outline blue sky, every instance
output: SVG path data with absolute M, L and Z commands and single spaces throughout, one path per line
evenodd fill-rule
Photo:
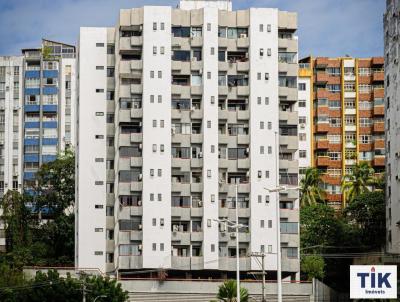
M 276 7 L 280 9 L 298 12 L 299 28 L 298 34 L 299 40 L 300 56 L 305 56 L 311 54 L 315 56 L 343 56 L 347 54 L 351 56 L 362 57 L 378 56 L 383 55 L 383 26 L 382 22 L 385 5 L 385 0 L 233 0 L 235 10 L 251 7 Z M 179 0 L 0 0 L 0 55 L 14 55 L 19 54 L 21 48 L 38 47 L 42 37 L 59 41 L 75 44 L 80 26 L 113 26 L 117 19 L 119 9 L 137 7 L 145 5 L 169 5 L 176 6 Z

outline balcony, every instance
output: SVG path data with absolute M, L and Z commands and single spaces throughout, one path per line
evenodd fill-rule
M 327 66 L 329 62 L 329 59 L 325 57 L 318 57 L 317 59 L 316 57 L 315 64 L 317 66 Z
M 329 141 L 326 139 L 321 139 L 317 141 L 316 144 L 316 148 L 319 149 L 328 149 L 329 147 Z
M 220 257 L 219 260 L 219 268 L 220 270 L 231 271 L 235 271 L 236 269 L 236 258 L 234 257 Z M 251 269 L 251 258 L 249 257 L 240 257 L 239 260 L 239 266 L 241 271 L 250 271 Z
M 374 72 L 373 75 L 372 80 L 375 82 L 383 82 L 384 80 L 384 72 Z
M 329 79 L 329 75 L 323 72 L 318 72 L 316 75 L 316 82 L 319 83 L 327 83 Z
M 385 156 L 375 156 L 373 160 L 373 166 L 378 166 L 382 167 L 385 166 Z
M 138 143 L 142 142 L 142 133 L 131 133 L 130 135 L 130 139 L 131 143 Z
M 174 231 L 172 232 L 171 241 L 179 243 L 181 245 L 190 245 L 190 232 L 186 232 Z
M 376 115 L 383 116 L 385 113 L 385 109 L 383 105 L 376 105 L 378 106 L 374 106 L 373 111 L 374 115 Z
M 376 139 L 374 142 L 374 149 L 384 149 L 385 147 L 385 143 L 384 139 Z
M 329 97 L 329 91 L 325 89 L 318 89 L 316 93 L 316 97 L 319 99 L 321 98 L 325 98 L 325 99 Z
M 172 269 L 181 270 L 190 270 L 191 268 L 191 257 L 173 256 L 171 258 L 171 267 Z
M 384 89 L 382 88 L 378 88 L 373 90 L 373 95 L 374 99 L 380 98 L 384 98 Z
M 341 202 L 342 200 L 342 194 L 327 194 L 327 198 L 328 202 Z
M 327 156 L 318 156 L 317 159 L 317 166 L 329 166 L 331 161 L 330 162 L 330 158 Z
M 138 269 L 143 268 L 143 260 L 142 256 L 121 256 L 121 254 L 118 258 L 118 265 L 119 269 Z
M 329 123 L 317 123 L 316 126 L 316 131 L 319 132 L 328 132 L 330 130 L 330 126 Z
M 384 58 L 382 57 L 373 57 L 372 60 L 372 65 L 383 65 L 384 63 Z
M 375 122 L 373 126 L 373 131 L 376 132 L 384 132 L 385 130 L 385 128 L 384 130 L 385 126 L 384 122 Z

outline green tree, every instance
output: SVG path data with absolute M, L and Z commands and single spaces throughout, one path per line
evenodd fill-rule
M 368 188 L 376 184 L 376 180 L 374 177 L 374 170 L 369 164 L 365 162 L 361 162 L 361 163 L 352 167 L 352 173 L 344 176 L 342 180 L 342 192 L 345 193 L 346 201 L 350 203 L 358 196 L 365 192 L 370 191 Z
M 100 301 L 117 302 L 123 302 L 128 300 L 128 293 L 122 290 L 121 285 L 108 277 L 96 276 L 86 276 L 79 279 L 73 278 L 68 274 L 66 278 L 60 277 L 57 271 L 51 270 L 46 273 L 38 271 L 34 279 L 25 281 L 17 286 L 11 286 L 4 290 L 0 290 L 0 301 L 5 302 L 71 302 L 82 301 L 83 289 L 84 283 L 86 288 L 86 301 L 93 302 L 95 298 L 101 295 L 107 296 Z
M 323 247 L 335 245 L 339 240 L 338 236 L 340 236 L 341 230 L 340 222 L 335 215 L 335 212 L 333 208 L 325 204 L 317 204 L 303 207 L 300 213 L 300 237 L 301 247 L 308 250 L 314 247 L 319 250 Z
M 356 197 L 344 210 L 344 215 L 348 222 L 357 232 L 364 250 L 367 249 L 369 250 L 379 248 L 383 246 L 385 242 L 386 231 L 385 228 L 385 193 L 382 191 L 375 191 L 373 192 L 366 192 Z
M 223 284 L 219 286 L 219 289 L 217 294 L 217 298 L 219 301 L 228 302 L 233 302 L 237 301 L 237 282 L 234 280 L 228 280 L 223 283 Z M 242 287 L 240 289 L 240 300 L 243 302 L 248 302 L 249 297 L 248 292 L 248 290 Z
M 308 168 L 303 179 L 301 179 L 300 184 L 300 200 L 301 206 L 314 205 L 318 203 L 325 202 L 326 195 L 325 191 L 321 187 L 322 181 L 320 171 L 316 168 Z
M 50 213 L 53 218 L 63 215 L 68 209 L 71 209 L 74 204 L 75 194 L 75 158 L 74 154 L 71 150 L 67 150 L 64 154 L 60 154 L 55 161 L 43 164 L 36 175 L 36 180 L 37 184 L 35 188 L 36 194 L 35 202 L 38 209 L 38 211 L 45 211 Z
M 6 251 L 9 252 L 15 249 L 26 247 L 30 245 L 32 240 L 30 228 L 32 221 L 31 213 L 27 206 L 28 203 L 26 198 L 18 192 L 9 190 L 5 195 L 2 200 L 2 205 L 3 214 L 2 218 L 4 222 L 5 226 L 6 247 Z
M 301 262 L 301 270 L 306 276 L 308 281 L 310 281 L 314 278 L 321 280 L 324 278 L 325 274 L 325 263 L 324 258 L 318 255 L 310 255 L 302 257 Z

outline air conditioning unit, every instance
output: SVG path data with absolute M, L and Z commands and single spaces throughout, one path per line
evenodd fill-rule
M 243 33 L 241 33 L 239 37 L 242 38 L 247 38 L 247 34 Z
M 141 230 L 142 230 L 142 226 L 143 225 L 139 224 L 138 229 Z
M 204 74 L 203 73 L 203 69 L 200 69 L 199 72 L 200 75 Z
M 203 156 L 202 152 L 199 152 L 198 154 L 198 158 L 202 158 Z
M 142 180 L 142 174 L 139 174 L 139 175 L 138 179 L 141 180 Z
M 171 134 L 174 135 L 175 135 L 175 129 L 173 128 L 171 128 Z
M 143 247 L 142 247 L 141 243 L 138 247 L 138 251 L 139 249 L 141 251 Z
M 300 123 L 302 124 L 299 124 L 300 128 L 301 129 L 305 129 L 306 125 L 304 123 Z
M 143 148 L 142 144 L 139 144 L 139 150 L 142 150 L 142 146 Z
M 234 232 L 230 233 L 230 238 L 236 238 L 236 234 L 237 233 Z
M 250 150 L 250 148 L 246 148 L 246 153 L 248 154 Z
M 400 152 L 396 152 L 395 155 L 396 158 L 400 158 Z
M 203 206 L 203 202 L 202 201 L 198 201 L 198 207 L 202 207 Z
M 250 176 L 250 172 L 248 170 L 246 173 L 247 178 L 248 177 Z
M 174 225 L 173 227 L 173 231 L 176 232 L 178 232 L 179 228 L 179 226 L 178 225 Z
M 142 201 L 138 201 L 138 206 L 142 206 Z

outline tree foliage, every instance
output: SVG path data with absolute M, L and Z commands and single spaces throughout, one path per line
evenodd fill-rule
M 73 265 L 74 261 L 74 216 L 71 212 L 75 196 L 74 163 L 74 154 L 68 150 L 65 154 L 59 155 L 55 161 L 43 164 L 37 173 L 34 194 L 21 194 L 15 191 L 8 191 L 3 198 L 1 204 L 6 236 L 6 253 L 0 254 L 0 264 L 3 260 L 8 262 L 12 268 L 21 268 L 27 265 L 46 266 Z M 41 220 L 45 215 L 46 220 Z
M 321 187 L 322 180 L 321 179 L 321 175 L 317 168 L 308 168 L 303 179 L 301 179 L 300 184 L 300 202 L 301 206 L 314 205 L 320 203 L 325 202 L 326 197 L 326 193 Z
M 122 290 L 121 285 L 108 277 L 96 276 L 86 276 L 79 279 L 73 278 L 68 274 L 66 278 L 60 277 L 57 271 L 50 270 L 46 273 L 41 272 L 37 272 L 35 278 L 31 280 L 24 280 L 17 285 L 7 287 L 0 289 L 0 301 L 9 302 L 71 302 L 82 301 L 83 287 L 85 284 L 86 294 L 86 301 L 90 302 L 99 296 L 106 296 L 99 301 L 120 302 L 128 301 L 128 293 Z
M 369 187 L 376 185 L 376 180 L 374 176 L 374 170 L 369 164 L 365 162 L 361 162 L 361 163 L 352 167 L 352 173 L 350 174 L 344 175 L 342 182 L 342 192 L 345 193 L 347 203 L 351 203 L 355 198 L 363 193 L 370 191 Z
M 228 302 L 233 302 L 237 301 L 237 282 L 234 280 L 228 280 L 223 283 L 223 284 L 219 286 L 219 289 L 217 294 L 217 298 L 219 301 Z M 240 289 L 240 301 L 243 302 L 248 302 L 249 299 L 248 290 L 242 287 Z
M 352 226 L 360 239 L 363 248 L 371 250 L 371 249 L 378 248 L 378 249 L 384 245 L 385 239 L 385 193 L 382 191 L 376 191 L 364 193 L 356 197 L 344 210 L 344 215 L 346 219 Z
M 301 262 L 301 270 L 306 276 L 308 281 L 310 281 L 314 278 L 321 280 L 324 278 L 325 274 L 324 267 L 325 269 L 325 262 L 322 256 L 316 255 L 310 255 L 302 257 Z

